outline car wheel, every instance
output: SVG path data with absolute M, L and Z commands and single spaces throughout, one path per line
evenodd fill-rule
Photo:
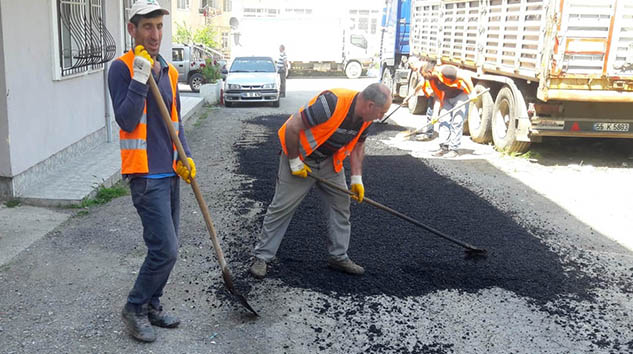
M 194 73 L 189 79 L 189 83 L 191 90 L 195 92 L 199 92 L 200 88 L 204 82 L 204 77 L 199 73 Z
M 347 64 L 345 68 L 345 73 L 348 78 L 352 79 L 356 79 L 360 77 L 362 72 L 362 68 L 359 62 L 353 61 Z
M 280 107 L 280 101 L 278 98 L 277 100 L 272 102 L 272 106 L 276 108 Z
M 224 103 L 225 107 L 233 107 L 233 102 L 227 101 L 225 99 Z

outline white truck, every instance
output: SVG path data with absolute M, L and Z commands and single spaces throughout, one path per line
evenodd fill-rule
M 297 73 L 334 72 L 345 73 L 348 78 L 357 78 L 370 67 L 373 62 L 373 58 L 368 51 L 368 41 L 363 33 L 355 33 L 349 30 L 345 20 L 340 16 L 333 15 L 323 16 L 314 15 L 302 17 L 291 16 L 283 17 L 244 17 L 238 20 L 239 43 L 232 47 L 232 56 L 264 55 L 279 58 L 279 47 L 282 43 L 286 48 L 291 74 Z
M 510 152 L 525 152 L 532 142 L 539 142 L 544 136 L 579 137 L 633 138 L 633 1 L 627 0 L 411 0 L 411 54 L 417 57 L 434 59 L 457 66 L 470 72 L 478 92 L 490 89 L 477 104 L 470 104 L 468 126 L 472 140 L 483 144 L 492 140 L 498 149 Z M 405 95 L 421 79 L 417 72 L 409 69 L 407 87 L 398 93 Z M 423 96 L 410 101 L 410 111 L 421 112 L 426 100 Z

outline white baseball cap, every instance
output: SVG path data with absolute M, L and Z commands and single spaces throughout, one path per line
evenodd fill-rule
M 157 0 L 137 0 L 133 5 L 130 11 L 129 16 L 130 19 L 136 15 L 145 15 L 155 11 L 160 11 L 164 15 L 168 15 L 169 11 L 166 9 L 161 7 Z

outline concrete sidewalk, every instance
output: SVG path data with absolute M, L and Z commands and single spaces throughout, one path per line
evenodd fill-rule
M 105 142 L 48 172 L 40 179 L 44 183 L 39 183 L 27 188 L 19 198 L 22 203 L 37 206 L 54 207 L 76 205 L 86 198 L 94 196 L 100 186 L 108 187 L 120 180 L 120 155 L 118 137 L 118 132 L 114 131 L 115 140 L 109 143 Z M 203 105 L 203 98 L 197 97 L 181 96 L 181 114 L 184 122 Z

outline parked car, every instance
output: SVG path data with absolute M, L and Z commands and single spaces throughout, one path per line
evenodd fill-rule
M 224 61 L 221 53 L 213 49 L 197 45 L 172 44 L 172 63 L 178 71 L 179 75 L 179 82 L 188 84 L 193 92 L 198 92 L 201 85 L 205 83 L 204 77 L 201 72 L 201 70 L 206 64 L 206 59 L 212 59 L 215 61 Z
M 275 61 L 271 57 L 257 56 L 251 56 L 249 57 L 236 57 L 232 62 L 225 81 L 223 97 L 225 106 L 230 108 L 234 103 L 241 102 L 271 102 L 274 107 L 279 107 L 280 99 L 279 93 L 280 79 L 276 69 Z

